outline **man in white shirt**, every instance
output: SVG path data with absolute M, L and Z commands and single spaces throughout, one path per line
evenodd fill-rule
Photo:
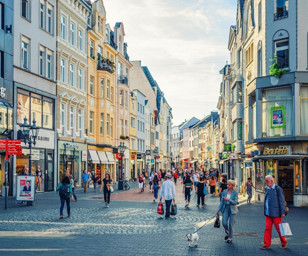
M 171 173 L 168 173 L 167 176 L 167 180 L 163 182 L 162 187 L 160 193 L 160 202 L 162 199 L 162 197 L 164 197 L 166 204 L 166 211 L 165 218 L 168 219 L 170 218 L 170 210 L 172 199 L 175 204 L 175 186 L 174 182 L 171 181 L 172 176 Z

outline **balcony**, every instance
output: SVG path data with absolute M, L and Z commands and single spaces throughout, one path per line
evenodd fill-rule
M 125 84 L 128 85 L 128 78 L 125 76 L 119 76 L 117 80 L 117 82 L 121 84 Z
M 286 18 L 288 18 L 288 12 L 289 11 L 285 10 L 285 8 L 277 8 L 277 11 L 274 15 L 274 21 L 279 20 Z
M 106 71 L 112 74 L 113 72 L 114 74 L 115 68 L 115 64 L 110 60 L 105 58 L 100 55 L 98 55 L 98 59 L 97 70 L 101 70 Z

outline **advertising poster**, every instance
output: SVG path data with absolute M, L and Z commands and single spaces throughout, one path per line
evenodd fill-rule
M 35 176 L 17 176 L 17 195 L 16 200 L 25 201 L 34 201 L 35 189 Z
M 283 106 L 278 106 L 276 107 L 272 107 L 271 110 L 271 128 L 285 128 L 285 107 Z

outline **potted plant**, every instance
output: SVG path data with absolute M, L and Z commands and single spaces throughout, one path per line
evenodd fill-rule
M 269 71 L 270 75 L 271 75 L 277 78 L 277 79 L 281 78 L 282 75 L 290 71 L 289 70 L 288 68 L 280 68 L 279 66 L 277 54 L 274 54 L 274 58 L 269 61 L 272 61 L 272 65 L 270 67 Z

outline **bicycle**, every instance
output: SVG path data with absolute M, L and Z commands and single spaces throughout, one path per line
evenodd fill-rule
M 130 189 L 129 180 L 127 179 L 125 179 L 123 185 L 124 190 L 129 190 Z

